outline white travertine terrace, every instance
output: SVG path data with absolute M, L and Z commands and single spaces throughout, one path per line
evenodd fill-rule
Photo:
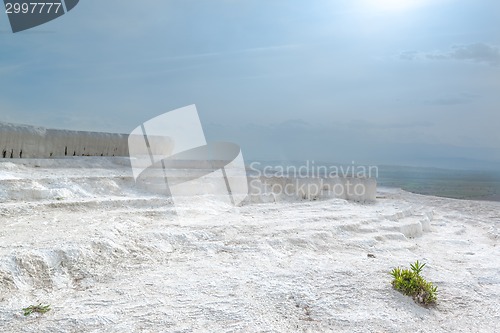
M 0 332 L 124 332 L 336 332 L 498 332 L 500 280 L 498 202 L 457 200 L 412 194 L 395 189 L 379 189 L 376 202 L 364 205 L 340 199 L 296 200 L 278 196 L 280 186 L 274 185 L 275 202 L 255 204 L 248 203 L 235 207 L 213 200 L 200 205 L 194 200 L 174 207 L 171 200 L 137 189 L 127 157 L 70 157 L 38 159 L 0 159 Z M 422 308 L 410 298 L 392 289 L 389 272 L 396 267 L 406 266 L 418 259 L 427 264 L 424 270 L 425 278 L 438 285 L 438 305 L 432 308 Z M 302 182 L 321 184 L 318 178 L 300 179 L 296 188 L 294 179 L 271 177 L 257 180 L 251 189 L 253 194 L 260 182 L 288 185 L 289 192 L 302 191 Z M 42 315 L 23 316 L 22 308 L 40 302 L 51 305 L 52 311 Z

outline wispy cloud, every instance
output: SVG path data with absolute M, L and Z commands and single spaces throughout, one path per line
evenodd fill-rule
M 500 49 L 492 45 L 481 43 L 476 43 L 467 45 L 453 46 L 451 50 L 447 52 L 442 52 L 434 54 L 429 54 L 426 56 L 430 59 L 445 59 L 462 60 L 475 62 L 480 63 L 485 63 L 491 65 L 496 66 L 500 64 Z
M 483 43 L 473 43 L 475 44 L 461 45 L 453 45 L 450 50 L 428 52 L 406 51 L 401 52 L 398 56 L 400 60 L 447 60 L 466 61 L 481 64 L 485 64 L 493 66 L 497 66 L 500 65 L 500 48 L 494 45 Z
M 266 52 L 277 51 L 295 49 L 299 48 L 303 46 L 302 44 L 285 44 L 283 45 L 278 45 L 261 47 L 257 47 L 244 49 L 232 52 L 233 53 L 241 53 L 260 52 Z
M 171 56 L 163 57 L 152 59 L 142 60 L 141 62 L 147 63 L 156 62 L 164 62 L 182 60 L 196 60 L 206 58 L 210 58 L 240 54 L 262 52 L 287 51 L 291 49 L 295 49 L 299 48 L 303 46 L 302 44 L 285 44 L 283 45 L 277 45 L 257 47 L 241 49 L 215 52 L 204 53 L 188 54 Z
M 371 130 L 387 130 L 410 129 L 432 127 L 433 125 L 430 121 L 418 121 L 396 122 L 389 122 L 379 123 L 371 122 L 363 120 L 356 120 L 348 123 L 347 125 L 350 129 Z
M 437 98 L 431 99 L 425 101 L 425 104 L 432 105 L 444 106 L 457 105 L 468 104 L 473 102 L 478 96 L 473 94 L 462 92 L 463 93 L 454 94 L 443 96 Z
M 11 73 L 15 73 L 23 69 L 23 67 L 27 64 L 25 63 L 21 64 L 15 64 L 3 66 L 0 66 L 0 75 L 3 75 Z
M 417 60 L 419 57 L 419 53 L 416 51 L 402 51 L 398 56 L 399 59 L 402 60 L 410 60 L 408 61 Z

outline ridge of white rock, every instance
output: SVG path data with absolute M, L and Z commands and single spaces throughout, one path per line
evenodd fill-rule
M 0 122 L 0 158 L 43 158 L 73 156 L 128 156 L 128 135 L 122 134 L 95 132 L 49 129 L 42 127 L 26 125 L 14 124 Z

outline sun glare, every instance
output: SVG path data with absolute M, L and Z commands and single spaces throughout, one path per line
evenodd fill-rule
M 427 2 L 426 0 L 364 0 L 364 4 L 369 8 L 373 10 L 384 11 L 404 11 L 412 9 L 417 7 Z

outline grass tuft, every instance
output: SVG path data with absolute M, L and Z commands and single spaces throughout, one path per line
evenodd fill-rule
M 28 316 L 34 313 L 38 313 L 43 314 L 51 310 L 50 307 L 50 305 L 43 305 L 40 303 L 37 305 L 32 305 L 28 307 L 22 309 L 24 313 L 24 316 Z
M 415 263 L 410 265 L 410 269 L 395 268 L 390 272 L 393 277 L 392 286 L 397 290 L 408 296 L 412 296 L 414 301 L 425 306 L 435 304 L 437 300 L 437 286 L 434 286 L 431 282 L 427 282 L 420 274 L 425 264 L 420 264 L 418 260 Z

